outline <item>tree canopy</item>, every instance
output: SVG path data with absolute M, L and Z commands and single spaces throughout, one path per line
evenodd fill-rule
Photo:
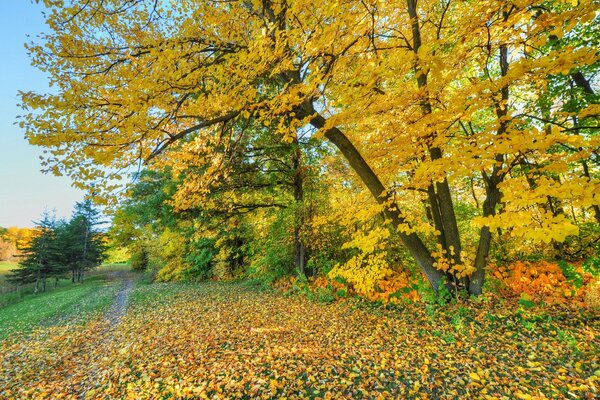
M 65 174 L 107 198 L 140 162 L 172 174 L 176 187 L 170 203 L 175 210 L 206 210 L 219 185 L 228 183 L 225 209 L 248 195 L 248 188 L 267 176 L 265 169 L 249 180 L 243 168 L 260 157 L 251 151 L 260 136 L 261 154 L 289 162 L 288 175 L 301 177 L 321 139 L 333 147 L 313 159 L 322 195 L 344 209 L 335 192 L 348 194 L 355 200 L 345 209 L 356 222 L 370 221 L 367 231 L 353 233 L 345 247 L 357 249 L 345 269 L 362 269 L 393 262 L 377 243 L 390 239 L 402 244 L 435 291 L 444 282 L 446 287 L 480 295 L 490 260 L 493 233 L 531 243 L 550 243 L 560 256 L 568 237 L 580 234 L 585 225 L 600 223 L 598 136 L 598 27 L 600 20 L 595 1 L 528 1 L 328 1 L 313 3 L 293 0 L 189 1 L 178 2 L 99 0 L 65 2 L 46 0 L 49 33 L 29 46 L 34 64 L 51 77 L 52 93 L 21 92 L 25 113 L 21 122 L 31 143 L 47 148 L 45 167 L 57 174 Z M 302 266 L 302 231 L 308 223 L 301 212 L 292 215 L 297 264 Z M 302 208 L 305 199 L 297 191 L 289 205 Z M 354 172 L 351 177 L 339 172 L 348 167 Z

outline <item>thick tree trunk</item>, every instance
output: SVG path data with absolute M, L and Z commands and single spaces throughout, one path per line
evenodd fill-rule
M 350 140 L 336 127 L 331 127 L 324 132 L 325 137 L 336 146 L 379 204 L 385 205 L 384 213 L 387 219 L 391 221 L 392 226 L 396 232 L 400 226 L 407 223 L 401 215 L 396 205 L 380 180 Z M 408 234 L 401 232 L 397 232 L 401 240 L 413 257 L 436 293 L 439 285 L 443 280 L 445 276 L 443 272 L 438 270 L 434 267 L 435 260 L 419 236 L 414 233 Z M 317 113 L 311 103 L 307 102 L 300 111 L 304 117 L 311 117 L 310 121 L 311 125 L 318 129 L 324 128 L 326 121 L 324 117 Z
M 462 260 L 461 254 L 462 250 L 461 242 L 451 194 L 450 186 L 448 181 L 445 176 L 442 182 L 435 182 L 435 190 L 432 185 L 428 189 L 428 196 L 433 214 L 436 228 L 440 233 L 439 241 L 443 248 L 447 253 L 448 258 L 456 265 L 461 264 Z M 417 0 L 407 0 L 407 10 L 410 18 L 413 37 L 413 52 L 415 53 L 416 59 L 414 68 L 418 87 L 425 90 L 424 97 L 421 102 L 421 109 L 424 115 L 428 115 L 432 113 L 433 109 L 427 93 L 428 78 L 427 73 L 422 70 L 419 62 L 418 55 L 419 50 L 422 44 L 417 6 Z M 432 143 L 436 136 L 436 132 L 431 132 L 428 138 L 429 142 L 428 144 L 430 157 L 432 161 L 442 159 L 443 155 L 441 149 Z M 466 277 L 462 281 L 462 285 L 466 287 L 468 284 Z M 453 275 L 448 277 L 456 283 Z M 436 209 L 438 210 L 436 219 Z
M 436 194 L 433 184 L 429 186 L 427 191 L 428 195 L 429 204 L 429 208 L 431 215 L 435 228 L 439 233 L 438 237 L 438 241 L 439 245 L 445 248 L 446 244 L 446 237 L 439 206 L 438 202 L 438 198 Z

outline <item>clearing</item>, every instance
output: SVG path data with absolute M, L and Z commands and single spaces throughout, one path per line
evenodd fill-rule
M 243 284 L 225 283 L 182 284 L 168 283 L 147 285 L 135 281 L 131 275 L 121 273 L 111 285 L 113 305 L 82 324 L 53 324 L 26 335 L 14 335 L 0 344 L 0 397 L 11 398 L 224 398 L 552 398 L 593 398 L 599 396 L 598 335 L 599 321 L 596 313 L 555 309 L 516 310 L 500 302 L 466 307 L 457 305 L 441 310 L 410 305 L 390 310 L 352 299 L 327 304 L 310 301 L 304 297 L 258 290 Z

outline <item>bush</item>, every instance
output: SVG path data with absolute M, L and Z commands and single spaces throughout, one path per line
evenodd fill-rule
M 210 278 L 212 275 L 212 269 L 214 262 L 214 258 L 217 252 L 214 241 L 207 238 L 203 238 L 198 241 L 192 243 L 185 259 L 190 266 L 190 268 L 185 271 L 184 276 L 186 279 L 197 280 L 204 280 Z
M 133 270 L 142 271 L 146 270 L 148 267 L 148 263 L 149 261 L 147 252 L 142 248 L 140 248 L 135 250 L 131 256 L 130 261 L 131 266 Z
M 503 267 L 493 268 L 492 277 L 499 281 L 499 289 L 505 296 L 523 298 L 524 293 L 530 301 L 542 301 L 546 303 L 573 303 L 586 304 L 588 294 L 596 285 L 594 277 L 590 274 L 585 272 L 583 268 L 565 262 L 555 263 L 546 261 L 532 262 L 524 262 L 518 261 Z

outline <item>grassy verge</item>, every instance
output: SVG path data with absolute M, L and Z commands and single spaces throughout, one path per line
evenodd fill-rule
M 106 310 L 113 300 L 114 294 L 120 283 L 119 281 L 106 281 L 106 274 L 89 277 L 84 284 L 69 284 L 46 293 L 27 296 L 16 303 L 0 309 L 0 341 L 16 333 L 27 333 L 36 327 L 68 323 L 81 323 Z
M 19 287 L 16 291 L 14 285 L 6 282 L 6 277 L 11 270 L 17 268 L 18 264 L 13 262 L 0 262 L 0 310 L 4 307 L 17 303 L 34 295 L 34 284 L 29 284 Z M 129 264 L 120 264 L 110 264 L 102 265 L 95 269 L 88 272 L 85 280 L 91 279 L 98 276 L 103 277 L 108 274 L 131 271 Z M 70 278 L 59 279 L 58 283 L 52 278 L 47 281 L 46 294 L 55 290 L 71 287 L 72 283 Z

